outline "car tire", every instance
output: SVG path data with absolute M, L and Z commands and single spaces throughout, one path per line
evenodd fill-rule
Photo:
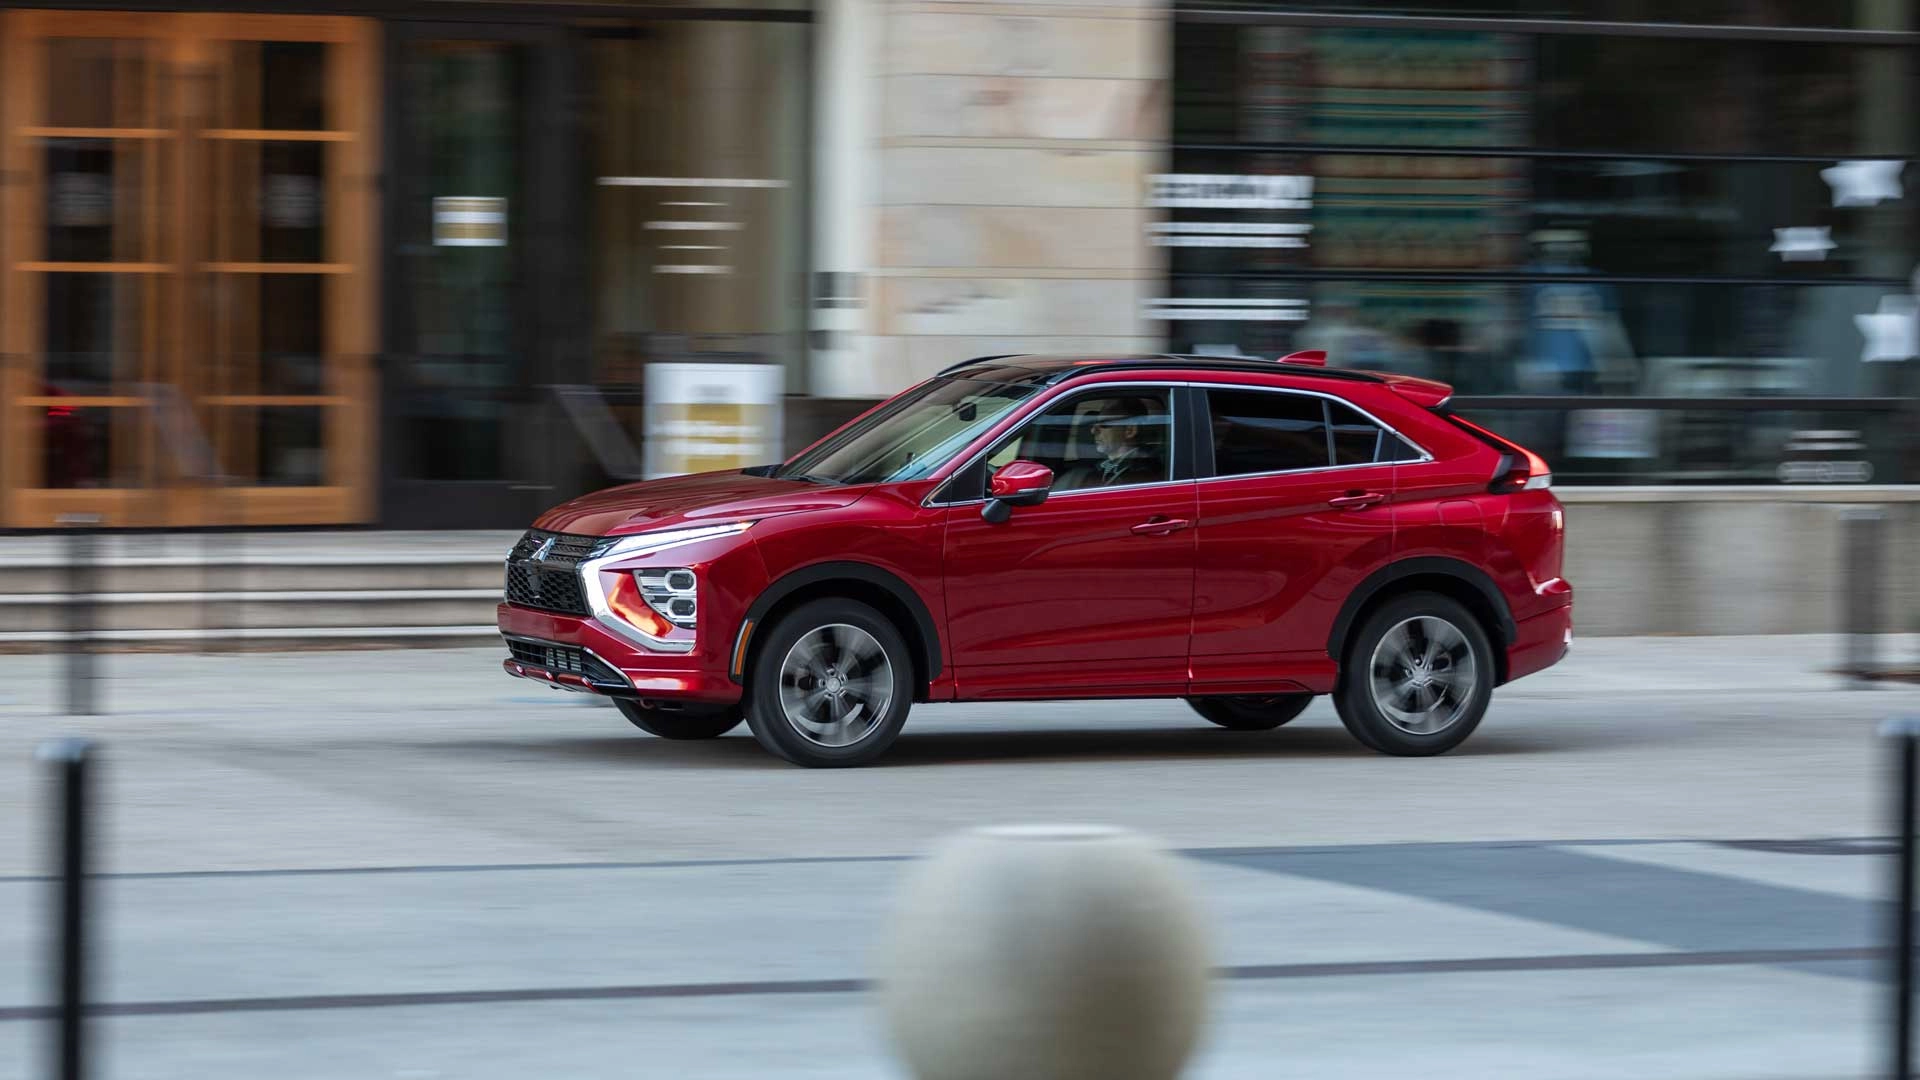
M 1366 618 L 1347 645 L 1335 697 L 1338 714 L 1350 732 L 1363 744 L 1382 753 L 1398 756 L 1428 756 L 1448 752 L 1470 736 L 1485 714 L 1496 676 L 1494 653 L 1486 631 L 1475 616 L 1458 602 L 1439 594 L 1421 592 L 1391 599 Z
M 778 619 L 757 642 L 748 680 L 746 717 L 750 730 L 766 750 L 790 762 L 807 767 L 846 767 L 867 764 L 883 754 L 898 736 L 911 707 L 916 678 L 915 662 L 902 634 L 887 618 L 869 605 L 842 598 L 825 598 L 806 602 Z
M 635 726 L 652 735 L 671 740 L 697 740 L 717 738 L 738 726 L 744 718 L 740 706 L 730 706 L 715 710 L 689 711 L 672 711 L 646 707 L 636 700 L 617 698 L 612 700 L 623 716 Z
M 1314 695 L 1307 693 L 1194 697 L 1185 699 L 1191 708 L 1203 718 L 1225 729 L 1237 731 L 1263 731 L 1278 728 L 1300 715 L 1311 702 Z

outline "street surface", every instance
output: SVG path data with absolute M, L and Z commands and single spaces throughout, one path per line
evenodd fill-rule
M 905 863 L 946 831 L 993 822 L 1089 822 L 1136 827 L 1175 847 L 1214 920 L 1219 979 L 1208 1037 L 1190 1075 L 1205 1080 L 1305 1077 L 1864 1078 L 1881 1066 L 1879 957 L 1885 926 L 1888 749 L 1874 731 L 1889 714 L 1920 711 L 1914 686 L 1850 690 L 1830 674 L 1835 638 L 1585 639 L 1562 667 L 1502 689 L 1483 728 L 1456 754 L 1426 761 L 1384 758 L 1354 745 L 1323 701 L 1282 731 L 1246 735 L 1213 729 L 1177 702 L 919 707 L 889 757 L 870 769 L 814 773 L 775 762 L 742 730 L 711 744 L 671 743 L 641 735 L 609 708 L 502 676 L 496 650 L 103 657 L 105 717 L 56 717 L 60 658 L 0 655 L 0 894 L 0 1077 L 40 1076 L 46 793 L 31 753 L 48 736 L 87 733 L 104 746 L 101 916 L 102 1073 L 106 1078 L 898 1078 L 862 980 Z M 1920 653 L 1911 635 L 1884 647 Z

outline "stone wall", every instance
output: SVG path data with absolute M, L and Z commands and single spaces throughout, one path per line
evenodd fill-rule
M 826 228 L 860 214 L 861 252 L 845 251 L 843 261 L 860 261 L 859 317 L 831 316 L 845 332 L 832 355 L 815 356 L 816 393 L 845 397 L 885 395 L 968 356 L 1007 352 L 1137 351 L 1161 348 L 1161 328 L 1143 319 L 1143 300 L 1163 280 L 1163 262 L 1148 242 L 1147 182 L 1164 164 L 1167 133 L 1168 13 L 1162 0 L 975 2 L 971 0 L 835 0 L 822 14 L 829 63 L 851 52 L 870 64 L 869 102 L 841 86 L 842 103 L 826 102 L 826 123 L 862 125 L 868 137 L 841 142 L 856 142 L 872 169 L 860 179 L 859 207 L 823 215 Z
M 1886 516 L 1880 586 L 1885 632 L 1920 632 L 1920 488 L 1674 488 L 1557 488 L 1567 508 L 1566 578 L 1574 585 L 1576 635 L 1825 633 L 1840 631 L 1847 580 L 1842 514 L 1852 507 L 1877 506 Z

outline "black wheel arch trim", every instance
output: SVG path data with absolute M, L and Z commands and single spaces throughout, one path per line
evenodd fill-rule
M 1383 590 L 1406 578 L 1425 575 L 1447 576 L 1460 580 L 1474 589 L 1497 615 L 1501 646 L 1509 645 L 1517 639 L 1518 628 L 1505 595 L 1486 572 L 1462 560 L 1443 556 L 1418 556 L 1399 560 L 1373 572 L 1349 594 L 1334 623 L 1327 642 L 1328 656 L 1339 660 L 1359 612 Z
M 937 678 L 942 669 L 941 640 L 936 623 L 925 603 L 913 588 L 892 572 L 868 563 L 848 561 L 839 561 L 810 565 L 788 573 L 770 584 L 749 607 L 736 635 L 729 667 L 729 678 L 736 684 L 744 682 L 744 663 L 749 634 L 757 630 L 769 611 L 797 591 L 824 582 L 850 579 L 881 589 L 903 606 L 913 619 L 920 641 L 926 681 Z

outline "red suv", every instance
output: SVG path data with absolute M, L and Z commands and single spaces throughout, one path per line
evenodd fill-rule
M 885 752 L 915 702 L 1182 697 L 1206 720 L 1233 730 L 1270 730 L 1296 717 L 1316 694 L 1331 694 L 1343 723 L 1361 743 L 1391 755 L 1436 755 L 1461 743 L 1479 723 L 1495 686 L 1555 664 L 1571 644 L 1571 588 L 1562 576 L 1563 518 L 1545 463 L 1534 453 L 1448 412 L 1449 387 L 1429 380 L 1324 367 L 1324 354 L 1301 353 L 1276 361 L 1157 355 L 1079 358 L 1008 355 L 967 361 L 880 404 L 781 465 L 649 481 L 587 495 L 548 511 L 511 551 L 499 619 L 513 675 L 610 696 L 633 724 L 667 739 L 715 738 L 745 720 L 765 749 L 801 766 L 856 766 Z

